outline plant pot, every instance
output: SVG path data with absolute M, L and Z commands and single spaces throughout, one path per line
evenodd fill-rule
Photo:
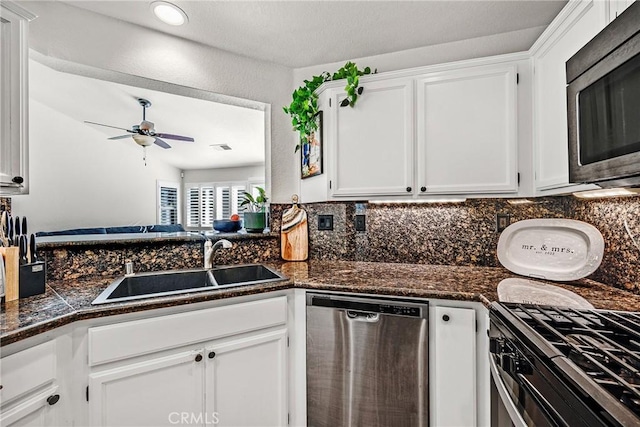
M 245 230 L 249 233 L 262 233 L 266 227 L 266 212 L 244 212 L 244 224 Z

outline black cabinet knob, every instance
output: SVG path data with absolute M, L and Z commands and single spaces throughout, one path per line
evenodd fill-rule
M 427 190 L 425 186 L 422 186 L 420 189 L 421 192 L 426 192 L 426 190 Z
M 212 351 L 210 353 L 209 351 L 208 357 L 209 359 L 213 359 L 215 357 L 216 353 Z
M 406 191 L 409 192 L 413 191 L 412 190 L 412 187 L 406 187 Z
M 448 322 L 450 320 L 450 316 L 446 314 L 442 316 L 442 320 L 446 322 Z
M 12 182 L 18 184 L 22 184 L 24 182 L 24 178 L 20 176 L 16 176 L 12 178 Z
M 201 354 L 197 354 L 199 355 L 196 355 L 195 360 L 196 362 L 200 362 L 203 358 Z
M 47 400 L 46 400 L 49 405 L 54 405 L 59 401 L 60 397 L 58 394 L 56 394 L 48 397 Z

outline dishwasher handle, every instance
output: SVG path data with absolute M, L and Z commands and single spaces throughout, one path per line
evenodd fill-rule
M 418 318 L 426 318 L 428 310 L 428 303 L 413 303 L 390 300 L 375 299 L 353 298 L 334 297 L 314 295 L 307 300 L 307 305 L 311 306 L 328 308 L 332 309 L 345 310 L 350 318 L 354 319 L 359 316 L 376 315 L 391 315 Z M 349 313 L 357 313 L 354 315 L 349 315 Z M 374 321 L 372 316 L 369 321 Z
M 357 321 L 374 323 L 379 321 L 380 317 L 380 313 L 375 313 L 361 312 L 353 310 L 347 310 L 346 313 L 347 317 L 352 320 Z

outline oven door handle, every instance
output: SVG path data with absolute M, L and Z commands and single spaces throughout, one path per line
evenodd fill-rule
M 493 377 L 496 388 L 510 417 L 514 427 L 527 427 L 527 425 L 508 392 L 501 377 L 493 355 L 489 354 L 490 370 Z
M 544 413 L 548 420 L 552 422 L 555 425 L 561 427 L 570 427 L 547 400 L 523 374 L 519 373 L 516 374 L 520 384 L 532 397 L 536 402 L 539 407 Z

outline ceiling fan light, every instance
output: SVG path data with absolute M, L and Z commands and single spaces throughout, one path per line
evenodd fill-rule
M 137 144 L 144 147 L 149 146 L 153 144 L 155 140 L 155 137 L 150 136 L 146 135 L 135 134 L 131 136 Z
M 188 17 L 184 11 L 177 6 L 169 2 L 163 1 L 155 1 L 151 3 L 151 9 L 156 17 L 166 24 L 174 26 L 179 26 L 184 24 L 188 22 Z

